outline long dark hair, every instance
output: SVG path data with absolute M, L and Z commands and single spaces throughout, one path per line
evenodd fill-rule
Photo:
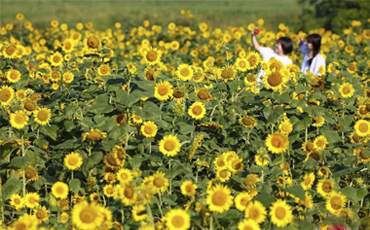
M 284 53 L 284 55 L 286 55 L 292 52 L 293 48 L 293 43 L 291 39 L 287 37 L 280 37 L 277 41 L 277 43 L 280 43 L 282 47 L 282 49 Z
M 307 38 L 307 43 L 311 43 L 313 47 L 313 54 L 312 58 L 308 60 L 308 63 L 310 67 L 311 65 L 313 60 L 318 53 L 319 53 L 321 45 L 321 36 L 318 34 L 310 34 Z

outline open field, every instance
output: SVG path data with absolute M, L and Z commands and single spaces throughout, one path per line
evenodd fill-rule
M 243 24 L 255 22 L 260 18 L 265 19 L 265 25 L 267 29 L 275 29 L 279 23 L 284 23 L 289 26 L 300 13 L 300 8 L 296 0 L 285 0 L 273 1 L 269 0 L 221 1 L 112 1 L 54 1 L 48 0 L 38 1 L 0 1 L 1 10 L 0 19 L 1 25 L 11 22 L 15 22 L 15 15 L 20 12 L 24 13 L 27 20 L 32 21 L 35 28 L 44 28 L 49 25 L 51 20 L 55 19 L 66 23 L 70 26 L 74 26 L 77 22 L 81 22 L 85 23 L 89 21 L 93 22 L 96 29 L 104 29 L 108 27 L 113 27 L 115 22 L 120 22 L 124 25 L 127 24 L 136 26 L 141 25 L 143 20 L 148 19 L 152 24 L 156 23 L 159 24 L 163 23 L 167 24 L 171 21 L 181 22 L 186 23 L 185 17 L 180 14 L 180 10 L 190 10 L 198 22 L 203 21 L 214 27 L 226 28 L 228 26 L 242 26 Z M 190 24 L 194 21 L 190 19 Z

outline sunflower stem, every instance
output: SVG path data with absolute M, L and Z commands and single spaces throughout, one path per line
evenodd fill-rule
M 23 169 L 23 174 L 22 172 L 23 176 L 23 197 L 25 197 L 26 191 L 26 182 L 25 173 L 25 169 Z M 24 139 L 24 134 L 22 131 L 21 138 L 21 145 L 22 151 L 21 149 L 22 153 L 22 157 L 25 157 Z
M 213 217 L 214 216 L 210 215 L 210 230 L 213 230 L 214 229 L 213 222 Z
M 157 204 L 159 208 L 160 214 L 161 212 L 161 217 L 163 217 L 163 214 L 161 206 L 162 206 L 161 192 L 159 190 L 158 195 L 159 199 L 159 203 L 157 203 Z
M 307 142 L 308 132 L 308 128 L 306 128 L 305 131 L 305 142 Z
M 283 188 L 285 189 L 286 184 L 285 180 L 284 169 L 282 173 L 283 181 Z M 284 162 L 284 153 L 281 154 L 282 162 L 283 164 Z
M 122 207 L 121 212 L 121 223 L 123 224 L 125 219 L 124 214 L 124 210 Z

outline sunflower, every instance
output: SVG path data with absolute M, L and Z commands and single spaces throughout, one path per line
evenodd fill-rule
M 354 127 L 355 131 L 356 132 L 358 136 L 362 137 L 369 136 L 370 134 L 370 122 L 366 120 L 361 120 L 363 119 L 359 120 L 355 123 Z
M 146 210 L 144 206 L 145 205 L 135 205 L 134 207 L 133 205 L 132 211 L 131 211 L 133 219 L 138 222 L 144 221 L 147 217 Z
M 165 174 L 157 171 L 153 175 L 153 184 L 155 189 L 159 192 L 159 191 L 162 192 L 162 193 L 166 191 L 169 185 L 169 182 L 167 178 L 165 178 Z
M 247 65 L 247 69 L 250 70 L 256 68 L 259 63 L 260 63 L 261 59 L 259 54 L 255 52 L 250 52 L 246 58 L 247 62 L 246 61 Z
M 219 212 L 217 213 L 222 213 L 229 210 L 233 203 L 233 196 L 231 195 L 231 191 L 228 187 L 221 184 L 218 184 L 211 188 L 211 189 L 207 190 L 207 195 L 206 202 L 209 206 L 209 210 L 212 211 Z
M 103 64 L 99 66 L 98 70 L 98 74 L 101 75 L 110 75 L 110 69 L 109 65 L 105 64 Z
M 71 72 L 67 72 L 63 74 L 63 81 L 65 84 L 69 84 L 73 82 L 74 78 L 74 74 Z
M 29 165 L 25 171 L 25 176 L 27 180 L 32 181 L 37 181 L 38 179 L 38 173 L 33 167 Z M 23 171 L 20 172 L 23 174 Z
M 108 183 L 112 184 L 113 183 L 116 181 L 116 177 L 115 174 L 111 173 L 112 172 L 107 172 L 104 176 L 104 180 Z
M 345 207 L 347 200 L 346 196 L 344 195 L 340 192 L 333 191 L 326 199 L 326 204 L 325 206 L 328 211 L 333 214 L 337 216 L 341 213 L 338 212 L 343 208 Z
M 107 186 L 106 184 L 103 188 L 103 192 L 105 196 L 109 197 L 113 197 L 114 193 L 114 189 L 113 185 L 109 184 Z
M 302 150 L 308 153 L 310 153 L 317 150 L 313 142 L 309 140 L 303 143 L 301 149 L 302 147 Z
M 109 153 L 104 156 L 104 160 L 103 160 L 105 165 L 110 169 L 114 171 L 119 170 L 121 167 L 122 169 L 123 164 L 121 164 L 121 162 L 116 158 L 114 153 Z
M 67 169 L 72 170 L 72 171 L 77 169 L 80 168 L 83 162 L 83 160 L 81 156 L 78 152 L 70 152 L 64 159 L 64 165 Z
M 85 37 L 87 38 L 84 39 L 84 47 L 85 47 L 89 50 L 94 50 L 92 51 L 98 50 L 101 46 L 100 41 L 98 37 L 99 36 L 97 36 L 93 34 L 90 35 Z
M 227 163 L 227 167 L 234 175 L 237 172 L 239 172 L 243 170 L 244 166 L 243 162 L 242 164 L 243 159 L 236 158 L 228 162 Z
M 320 150 L 324 150 L 326 147 L 328 143 L 326 138 L 324 138 L 326 137 L 322 135 L 317 137 L 316 137 L 314 141 L 314 145 L 316 149 L 320 151 Z
M 65 199 L 68 197 L 69 189 L 68 185 L 62 182 L 58 182 L 54 183 L 51 189 L 52 193 L 56 198 Z
M 229 170 L 225 169 L 221 170 L 216 170 L 216 179 L 222 182 L 225 182 L 229 180 L 231 176 L 231 172 Z
M 249 65 L 249 63 L 246 58 L 237 58 L 236 62 L 235 63 L 236 68 L 237 66 L 237 70 L 244 72 L 248 69 Z
M 10 205 L 16 209 L 17 210 L 19 210 L 23 208 L 25 204 L 25 203 L 21 196 L 17 194 L 14 194 L 10 196 Z
M 128 183 L 132 181 L 133 179 L 132 172 L 128 169 L 123 168 L 119 170 L 116 174 L 117 179 L 122 183 Z
M 248 174 L 248 176 L 244 179 L 242 180 L 242 184 L 243 188 L 250 190 L 251 189 L 256 187 L 257 182 L 260 182 L 260 178 L 255 174 Z
M 112 150 L 112 151 L 114 155 L 114 157 L 118 163 L 122 166 L 124 165 L 126 157 L 126 152 L 123 148 L 123 147 L 116 145 L 115 145 Z
M 236 71 L 234 70 L 233 66 L 225 66 L 220 70 L 218 72 L 218 78 L 224 80 L 222 81 L 227 82 L 229 80 L 234 80 L 236 75 Z
M 122 114 L 124 113 L 116 115 L 113 117 L 114 124 L 115 123 L 119 126 L 124 123 L 127 123 L 127 114 Z
M 251 202 L 252 198 L 247 192 L 240 192 L 235 198 L 234 203 L 235 201 L 235 207 L 240 211 L 245 211 L 249 203 Z
M 86 141 L 90 141 L 92 142 L 104 139 L 108 136 L 107 135 L 105 132 L 102 132 L 98 129 L 91 129 L 91 130 L 82 134 L 82 137 L 83 141 L 88 140 Z
M 239 230 L 260 230 L 260 228 L 258 224 L 258 222 L 257 224 L 254 220 L 248 219 L 244 219 L 243 221 L 239 222 L 237 227 L 238 229 Z
M 269 134 L 265 142 L 266 145 L 269 151 L 275 154 L 285 153 L 289 145 L 289 141 L 286 135 L 285 135 L 281 133 L 277 132 L 273 134 Z
M 62 212 L 60 216 L 60 222 L 63 223 L 67 223 L 69 219 L 69 217 L 68 213 L 64 212 Z
M 32 209 L 33 208 L 34 208 L 39 206 L 40 198 L 39 194 L 35 193 L 27 193 L 24 198 L 25 206 Z
M 257 224 L 264 222 L 266 218 L 266 213 L 267 215 L 266 209 L 262 204 L 262 203 L 258 201 L 253 201 L 255 202 L 250 201 L 245 210 L 245 214 L 244 217 L 250 219 L 254 220 Z
M 71 213 L 72 217 L 72 222 L 78 229 L 85 230 L 94 229 L 100 226 L 104 220 L 104 216 L 102 214 L 100 210 L 100 205 L 94 202 L 90 204 L 89 204 L 85 201 L 75 205 L 73 208 Z
M 34 113 L 34 118 L 37 123 L 43 126 L 46 125 L 48 125 L 51 119 L 51 110 L 47 108 L 38 108 Z
M 52 66 L 61 66 L 63 62 L 63 55 L 58 52 L 54 53 L 52 56 L 51 54 L 50 61 Z
M 286 134 L 290 134 L 288 133 L 292 132 L 293 128 L 293 126 L 290 121 L 291 120 L 288 119 L 284 120 L 279 126 L 279 130 L 282 132 L 280 133 Z
M 43 206 L 39 208 L 33 210 L 34 215 L 36 216 L 39 222 L 40 223 L 49 221 L 48 220 L 48 216 L 49 210 L 47 210 L 45 206 Z
M 187 211 L 186 211 L 182 209 L 172 209 L 168 212 L 167 212 L 164 218 L 166 225 L 169 230 L 186 230 L 190 228 L 190 216 Z
M 254 74 L 248 74 L 244 79 L 244 84 L 245 82 L 246 86 L 255 86 L 258 80 L 258 75 Z
M 23 110 L 25 111 L 27 115 L 29 115 L 33 113 L 33 112 L 37 110 L 38 107 L 37 106 L 36 102 L 31 100 L 27 100 L 23 102 L 22 105 Z
M 71 53 L 74 49 L 74 43 L 73 39 L 67 39 L 63 42 L 63 46 L 62 48 L 65 53 Z
M 186 196 L 194 196 L 196 192 L 197 186 L 196 184 L 193 184 L 193 182 L 189 180 L 187 180 L 183 182 L 180 187 L 181 191 L 182 194 Z
M 23 111 L 19 110 L 14 113 L 10 114 L 10 123 L 12 127 L 19 129 L 23 129 L 28 123 L 29 118 Z
M 4 47 L 3 52 L 4 57 L 8 59 L 16 58 L 17 54 L 17 49 L 16 45 L 10 44 L 11 45 L 6 45 L 6 47 Z
M 12 228 L 9 229 L 20 230 L 30 230 L 37 229 L 38 221 L 37 217 L 35 215 L 23 214 L 24 215 L 20 216 L 18 220 L 14 223 Z
M 162 81 L 164 82 L 157 83 L 155 87 L 154 96 L 156 98 L 161 101 L 164 101 L 170 99 L 168 98 L 172 98 L 173 92 L 173 86 L 167 81 Z
M 278 200 L 274 202 L 270 208 L 270 212 L 269 214 L 271 217 L 271 222 L 279 227 L 284 227 L 286 226 L 293 221 L 292 208 L 287 204 L 285 200 L 278 199 Z
M 201 119 L 205 116 L 206 112 L 206 110 L 204 104 L 201 102 L 194 102 L 189 108 L 188 113 L 191 117 L 197 120 Z
M 239 118 L 239 124 L 240 124 L 245 127 L 248 128 L 252 128 L 256 126 L 257 124 L 257 123 L 256 119 L 250 116 L 247 116 Z
M 255 155 L 255 163 L 259 166 L 265 166 L 269 164 L 269 160 L 265 158 L 267 157 L 264 155 Z
M 14 97 L 14 90 L 10 85 L 9 87 L 4 85 L 3 85 L 0 90 L 0 99 L 1 105 L 9 105 L 12 101 Z
M 344 83 L 339 86 L 339 91 L 342 97 L 344 98 L 348 98 L 353 96 L 355 91 L 353 85 L 349 83 Z
M 334 181 L 327 179 L 321 179 L 323 180 L 319 180 L 318 183 L 316 187 L 316 191 L 321 195 L 324 197 L 325 197 L 329 196 L 332 192 L 334 188 Z
M 315 123 L 312 124 L 312 126 L 317 127 L 321 127 L 323 126 L 325 122 L 325 118 L 322 116 L 318 116 L 320 117 L 316 117 L 312 118 L 315 120 Z
M 312 172 L 310 173 L 305 175 L 303 179 L 304 179 L 300 184 L 304 190 L 306 190 L 311 189 L 312 185 L 313 185 L 315 178 L 314 172 L 313 174 Z
M 122 200 L 122 201 L 126 206 L 130 206 L 134 204 L 136 202 L 138 194 L 136 189 L 134 185 L 130 183 L 122 184 L 115 186 L 115 193 L 114 198 L 117 199 L 117 198 Z
M 168 136 L 164 136 L 162 140 L 159 143 L 159 149 L 162 154 L 166 156 L 173 156 L 177 155 L 180 150 L 181 146 L 181 144 L 179 140 L 176 136 L 170 135 L 166 135 Z
M 184 81 L 188 81 L 192 79 L 194 75 L 194 70 L 187 64 L 182 64 L 180 65 L 179 65 L 176 72 L 176 76 L 181 80 Z
M 324 178 L 328 178 L 330 173 L 330 172 L 329 168 L 328 168 L 324 166 L 322 168 L 321 166 L 318 170 L 318 175 L 324 177 Z
M 305 199 L 303 200 L 299 198 L 295 198 L 295 202 L 306 207 L 307 208 L 308 208 L 312 210 L 314 207 L 313 203 L 313 199 L 311 195 L 310 194 L 306 192 L 305 195 Z
M 94 202 L 98 202 L 100 198 L 98 193 L 94 192 L 95 193 L 90 193 L 89 197 L 90 201 Z
M 7 80 L 11 83 L 17 83 L 21 78 L 21 74 L 18 70 L 12 69 L 10 69 L 7 73 Z
M 370 161 L 370 157 L 366 155 L 363 151 L 366 150 L 368 150 L 368 147 L 362 147 L 358 148 L 355 148 L 354 151 L 354 155 L 357 155 L 358 156 L 360 161 L 358 162 L 362 162 L 366 164 L 367 163 Z
M 144 122 L 144 123 L 141 127 L 140 129 L 142 134 L 143 135 L 148 138 L 155 137 L 155 134 L 156 136 L 158 130 L 157 126 L 154 122 L 150 121 L 146 121 L 148 122 Z
M 264 76 L 264 84 L 267 89 L 271 89 L 275 92 L 277 91 L 281 91 L 282 89 L 285 85 L 286 79 L 282 74 L 280 71 L 277 71 L 273 72 Z
M 195 96 L 196 94 L 197 98 L 203 102 L 206 102 L 212 99 L 212 95 L 209 93 L 208 89 L 204 88 L 199 88 L 199 89 L 195 91 Z
M 155 48 L 150 48 L 149 50 L 145 49 L 142 55 L 143 55 L 144 62 L 150 65 L 155 65 L 155 64 L 160 62 L 161 56 L 161 51 L 160 51 Z

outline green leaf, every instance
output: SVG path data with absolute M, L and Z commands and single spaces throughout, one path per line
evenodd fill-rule
M 366 188 L 362 188 L 362 189 L 357 190 L 356 195 L 357 199 L 360 200 L 364 198 L 368 193 L 367 189 Z
M 269 207 L 276 199 L 275 197 L 270 194 L 262 192 L 263 193 L 261 193 L 255 197 L 255 199 L 261 202 L 265 207 Z
M 73 121 L 67 120 L 65 120 L 64 123 L 65 130 L 68 132 L 70 132 L 76 127 Z
M 69 181 L 69 187 L 70 187 L 72 192 L 74 193 L 78 193 L 81 185 L 81 183 L 79 179 L 73 179 Z
M 14 146 L 16 145 L 11 145 L 8 144 L 4 145 L 0 145 L 0 159 L 3 159 L 13 151 L 19 147 Z
M 357 192 L 355 188 L 348 186 L 346 187 L 341 190 L 344 195 L 349 199 L 354 202 L 357 202 L 358 201 L 357 196 Z
M 60 144 L 55 146 L 54 149 L 73 149 L 78 147 L 82 144 L 80 142 L 75 140 L 70 139 Z
M 40 132 L 47 136 L 51 138 L 55 141 L 57 140 L 57 135 L 59 130 L 58 126 L 54 125 L 50 125 L 52 126 L 43 126 L 40 128 Z
M 17 156 L 12 159 L 10 163 L 14 166 L 20 169 L 25 170 L 26 170 L 32 160 L 31 157 L 28 156 L 20 157 Z
M 300 85 L 296 85 L 295 90 L 296 93 L 298 94 L 307 92 L 311 89 L 309 88 L 311 87 L 302 85 L 298 84 Z
M 3 186 L 2 184 L 2 190 L 1 188 L 2 196 L 3 201 L 5 201 L 9 199 L 11 195 L 18 193 L 22 188 L 22 182 L 16 179 L 12 178 L 9 178 Z
M 128 107 L 130 107 L 135 103 L 140 100 L 143 95 L 142 91 L 138 90 L 136 90 L 132 92 L 129 94 L 125 91 L 123 90 L 121 90 L 116 92 L 116 101 L 119 103 Z
M 326 137 L 327 141 L 331 144 L 333 144 L 341 141 L 341 139 L 337 132 L 329 130 L 321 130 L 322 134 Z
M 362 153 L 365 155 L 366 159 L 370 157 L 370 150 L 366 149 L 362 150 Z
M 346 115 L 342 117 L 338 117 L 338 124 L 341 124 L 343 128 L 347 128 L 351 125 L 353 120 L 352 121 L 352 116 L 351 116 Z
M 286 188 L 285 191 L 295 196 L 296 197 L 300 198 L 301 200 L 305 200 L 305 192 L 301 186 L 299 185 L 293 185 L 293 186 Z
M 187 134 L 192 132 L 193 130 L 194 132 L 195 127 L 192 125 L 187 124 L 183 122 L 179 122 L 181 123 L 177 123 L 177 125 L 180 129 L 180 133 L 183 134 Z
M 153 120 L 159 118 L 161 114 L 161 111 L 159 107 L 154 103 L 150 101 L 146 101 L 143 106 L 143 109 L 139 112 L 141 112 L 141 118 L 147 120 Z

